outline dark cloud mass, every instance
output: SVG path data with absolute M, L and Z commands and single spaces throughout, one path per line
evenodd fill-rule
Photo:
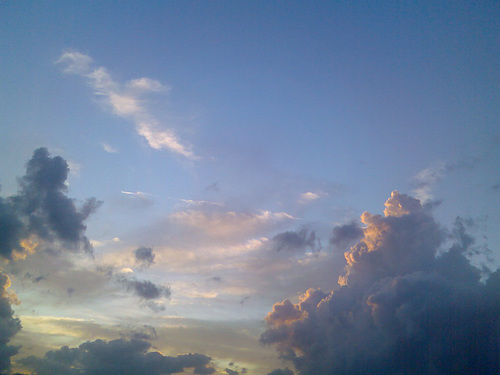
M 48 150 L 44 148 L 36 149 L 26 166 L 26 173 L 19 181 L 19 191 L 16 195 L 6 198 L 0 198 L 0 256 L 9 261 L 13 261 L 24 258 L 27 254 L 35 250 L 39 243 L 46 241 L 51 242 L 58 241 L 67 249 L 75 250 L 81 248 L 91 252 L 91 245 L 84 233 L 86 227 L 83 223 L 88 217 L 100 204 L 93 198 L 89 199 L 78 209 L 75 205 L 75 201 L 65 195 L 67 188 L 65 184 L 69 170 L 67 163 L 60 157 L 50 157 Z M 18 352 L 19 348 L 8 345 L 9 341 L 21 328 L 20 320 L 13 317 L 12 303 L 15 299 L 15 295 L 7 293 L 7 289 L 10 285 L 10 279 L 0 271 L 0 285 L 1 289 L 0 304 L 0 370 L 8 370 L 10 366 L 10 358 Z M 44 280 L 44 276 L 35 277 L 26 272 L 25 278 L 31 278 L 35 284 Z
M 78 209 L 75 205 L 75 201 L 65 195 L 67 188 L 65 184 L 69 170 L 66 161 L 59 156 L 51 157 L 46 147 L 35 150 L 32 157 L 26 165 L 26 174 L 19 181 L 20 190 L 17 195 L 4 199 L 0 198 L 0 255 L 7 259 L 24 254 L 25 249 L 21 241 L 34 235 L 43 240 L 50 241 L 59 240 L 68 248 L 74 249 L 82 247 L 86 250 L 91 251 L 90 243 L 84 234 L 86 227 L 83 223 L 88 217 L 100 204 L 95 198 L 90 198 Z
M 15 297 L 8 293 L 7 289 L 10 285 L 10 280 L 8 276 L 0 272 L 0 371 L 2 371 L 10 368 L 10 358 L 18 353 L 19 347 L 8 345 L 11 338 L 21 329 L 21 325 L 19 319 L 13 317 L 13 311 L 11 307 L 11 300 Z
M 310 232 L 306 229 L 302 229 L 299 231 L 288 231 L 280 233 L 273 237 L 271 241 L 273 250 L 278 251 L 298 252 L 315 251 L 320 250 L 321 246 L 318 239 L 314 231 L 310 231 Z
M 134 251 L 135 261 L 142 267 L 147 268 L 154 264 L 155 262 L 155 255 L 152 249 L 152 248 L 142 246 Z
M 284 360 L 292 361 L 299 375 L 373 374 L 497 374 L 499 369 L 500 347 L 500 269 L 486 276 L 470 263 L 467 257 L 474 245 L 474 240 L 466 234 L 462 219 L 458 220 L 453 235 L 455 242 L 448 251 L 436 253 L 449 237 L 448 233 L 435 222 L 428 210 L 422 207 L 419 201 L 394 191 L 386 203 L 385 216 L 364 213 L 361 218 L 364 226 L 361 240 L 345 253 L 347 263 L 344 275 L 339 278 L 340 287 L 329 293 L 309 289 L 297 305 L 287 300 L 276 304 L 266 318 L 267 329 L 261 337 L 261 342 L 274 345 Z M 283 374 L 283 370 L 276 370 L 270 374 Z M 343 233 L 345 227 L 335 233 Z
M 294 375 L 293 371 L 287 368 L 283 369 L 278 369 L 274 370 L 267 375 Z
M 213 372 L 213 368 L 207 366 L 211 363 L 211 358 L 201 354 L 187 354 L 174 357 L 166 356 L 154 351 L 150 351 L 152 345 L 146 341 L 133 339 L 132 340 L 118 339 L 108 342 L 103 340 L 89 341 L 82 344 L 77 348 L 62 347 L 61 349 L 47 352 L 43 358 L 31 356 L 19 361 L 24 365 L 34 370 L 37 375 L 51 375 L 55 374 L 62 375 L 140 375 L 144 374 L 153 375 L 163 375 L 181 373 L 186 369 L 193 368 L 195 374 L 209 374 Z
M 363 231 L 359 224 L 353 221 L 351 223 L 335 227 L 332 232 L 332 236 L 329 242 L 338 249 L 343 250 L 353 244 L 353 242 L 358 241 L 363 235 Z

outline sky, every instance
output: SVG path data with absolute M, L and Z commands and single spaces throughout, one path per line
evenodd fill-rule
M 496 1 L 163 1 L 6 1 L 0 1 L 0 284 L 0 374 L 144 374 L 294 375 L 463 373 L 496 374 L 500 348 L 500 214 L 500 135 L 499 130 L 500 10 Z

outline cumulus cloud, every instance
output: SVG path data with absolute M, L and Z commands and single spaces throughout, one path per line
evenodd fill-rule
M 135 250 L 134 253 L 136 263 L 140 266 L 144 268 L 148 268 L 155 263 L 155 255 L 152 249 L 153 248 L 142 246 Z
M 19 360 L 22 364 L 32 369 L 39 375 L 50 375 L 54 374 L 67 375 L 96 375 L 100 374 L 115 375 L 134 375 L 138 374 L 161 375 L 181 373 L 186 369 L 193 369 L 195 374 L 208 374 L 215 371 L 209 365 L 212 359 L 202 354 L 186 354 L 173 357 L 163 355 L 156 351 L 151 351 L 151 344 L 143 340 L 133 339 L 129 340 L 118 339 L 113 341 L 98 340 L 85 342 L 76 348 L 63 347 L 57 350 L 47 352 L 43 358 L 32 356 Z
M 15 294 L 9 293 L 7 289 L 11 286 L 11 282 L 8 276 L 0 272 L 0 371 L 9 370 L 11 363 L 10 358 L 18 353 L 20 347 L 8 345 L 11 338 L 16 335 L 17 332 L 21 330 L 21 324 L 19 319 L 12 317 L 14 313 L 10 304 L 17 301 Z
M 353 221 L 353 222 L 347 224 L 341 225 L 334 227 L 330 241 L 330 243 L 338 249 L 344 250 L 362 237 L 363 231 L 359 224 Z
M 4 199 L 0 198 L 0 223 L 2 227 L 0 234 L 0 255 L 7 259 L 21 258 L 35 249 L 39 240 L 48 241 L 60 241 L 68 248 L 83 248 L 89 252 L 92 248 L 89 241 L 84 234 L 86 227 L 84 223 L 88 216 L 96 210 L 101 203 L 94 198 L 88 199 L 80 208 L 76 207 L 74 200 L 66 196 L 67 188 L 66 182 L 69 170 L 68 165 L 65 160 L 58 156 L 52 158 L 46 148 L 36 149 L 26 166 L 26 174 L 18 180 L 20 188 L 17 195 Z
M 296 305 L 288 300 L 276 304 L 266 318 L 267 330 L 261 335 L 261 342 L 274 345 L 284 360 L 292 361 L 299 375 L 361 374 L 411 374 L 434 373 L 495 374 L 499 366 L 500 308 L 500 270 L 486 276 L 486 282 L 481 281 L 481 271 L 470 263 L 467 257 L 475 241 L 465 233 L 459 219 L 453 235 L 455 242 L 447 251 L 440 250 L 449 234 L 435 222 L 430 212 L 422 207 L 419 201 L 407 195 L 393 192 L 387 202 L 383 217 L 365 212 L 361 218 L 364 225 L 360 240 L 345 253 L 346 265 L 345 272 L 339 279 L 339 285 L 331 293 L 310 288 Z
M 183 144 L 173 130 L 162 126 L 146 108 L 144 96 L 149 93 L 163 91 L 168 89 L 158 81 L 145 77 L 122 83 L 114 81 L 107 69 L 103 67 L 94 67 L 92 57 L 78 52 L 67 52 L 62 54 L 57 63 L 62 64 L 65 72 L 78 75 L 86 78 L 95 95 L 103 101 L 115 115 L 134 122 L 137 133 L 146 139 L 150 147 L 160 150 L 165 149 L 190 159 L 197 159 L 189 145 Z

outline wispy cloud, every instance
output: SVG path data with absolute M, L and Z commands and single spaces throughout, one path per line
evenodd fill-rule
M 284 212 L 273 213 L 269 211 L 261 211 L 257 213 L 227 212 L 218 212 L 218 213 L 193 210 L 175 212 L 170 218 L 175 222 L 190 227 L 195 228 L 210 236 L 223 238 L 250 233 L 258 230 L 262 228 L 271 226 L 283 221 L 296 219 L 294 217 Z
M 118 151 L 112 146 L 108 144 L 103 142 L 104 143 L 101 143 L 102 146 L 105 151 L 109 153 L 117 153 Z
M 305 204 L 303 203 L 307 203 L 318 200 L 318 199 L 328 194 L 321 192 L 313 192 L 309 191 L 309 192 L 302 193 L 300 196 L 299 202 Z
M 129 195 L 137 197 L 146 199 L 147 197 L 153 195 L 151 194 L 139 191 L 135 192 L 125 191 L 121 191 L 122 194 Z
M 414 176 L 413 181 L 414 189 L 411 193 L 422 202 L 425 203 L 433 200 L 433 190 L 435 186 L 445 178 L 445 176 L 458 170 L 475 168 L 474 167 L 479 163 L 484 160 L 484 157 L 476 158 L 471 157 L 453 162 L 447 162 L 439 161 L 428 167 L 422 170 Z
M 190 159 L 197 159 L 189 145 L 182 143 L 172 129 L 162 126 L 158 120 L 146 109 L 144 95 L 149 93 L 165 91 L 169 88 L 157 81 L 146 77 L 131 80 L 123 83 L 115 81 L 105 67 L 95 67 L 91 57 L 79 52 L 67 52 L 62 54 L 57 63 L 62 64 L 65 72 L 78 75 L 86 78 L 94 93 L 98 97 L 110 108 L 111 112 L 118 116 L 134 123 L 137 133 L 146 139 L 150 147 L 158 150 L 165 149 Z M 114 152 L 107 150 L 103 143 L 103 146 L 107 152 Z

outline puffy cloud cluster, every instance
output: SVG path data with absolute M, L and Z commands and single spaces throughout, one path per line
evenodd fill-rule
M 110 341 L 98 340 L 85 342 L 76 348 L 63 347 L 57 350 L 47 352 L 43 358 L 31 356 L 21 360 L 22 364 L 32 369 L 39 375 L 96 375 L 100 374 L 115 375 L 135 375 L 139 374 L 162 375 L 181 373 L 186 369 L 192 368 L 196 374 L 210 374 L 214 372 L 214 368 L 209 366 L 211 358 L 201 354 L 185 354 L 174 357 L 165 356 L 158 352 L 151 351 L 151 344 L 145 341 L 136 339 L 129 340 L 119 339 Z
M 276 304 L 266 318 L 267 328 L 261 337 L 261 342 L 274 345 L 284 359 L 292 361 L 300 375 L 324 374 L 469 374 L 494 374 L 498 372 L 500 352 L 500 270 L 485 276 L 466 258 L 474 245 L 474 240 L 466 234 L 463 221 L 458 220 L 453 235 L 455 242 L 447 252 L 440 251 L 447 237 L 446 231 L 436 223 L 429 212 L 421 206 L 419 201 L 394 191 L 386 203 L 385 216 L 364 213 L 361 218 L 363 223 L 362 238 L 345 253 L 346 265 L 345 274 L 339 278 L 340 287 L 328 293 L 310 288 L 296 305 L 287 300 Z M 344 232 L 352 239 L 350 231 L 336 231 L 339 239 Z M 482 283 L 481 276 L 488 279 Z
M 32 157 L 26 165 L 26 173 L 19 181 L 20 189 L 17 195 L 4 199 L 0 198 L 0 225 L 2 229 L 0 233 L 0 256 L 10 260 L 24 257 L 28 253 L 36 248 L 37 240 L 52 241 L 57 240 L 62 242 L 66 248 L 83 248 L 91 252 L 91 246 L 87 238 L 84 234 L 86 227 L 84 223 L 87 218 L 100 204 L 95 198 L 90 198 L 79 208 L 75 206 L 75 201 L 65 195 L 67 190 L 66 181 L 69 170 L 68 165 L 65 160 L 60 157 L 51 157 L 46 147 L 35 150 Z

